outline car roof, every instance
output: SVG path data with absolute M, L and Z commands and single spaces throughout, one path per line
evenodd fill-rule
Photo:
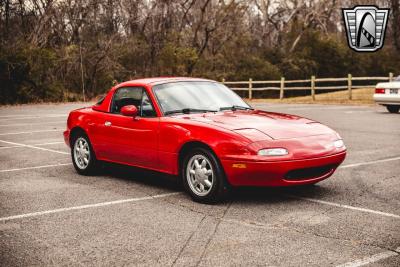
M 153 78 L 145 78 L 132 80 L 121 83 L 116 86 L 117 87 L 129 86 L 134 84 L 147 85 L 152 85 L 166 83 L 172 82 L 193 81 L 206 81 L 215 82 L 215 81 L 207 79 L 200 78 L 186 77 L 155 77 Z

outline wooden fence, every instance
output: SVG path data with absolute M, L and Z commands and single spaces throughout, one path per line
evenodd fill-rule
M 353 81 L 393 81 L 393 73 L 389 73 L 388 77 L 354 77 L 350 74 L 344 78 L 317 78 L 312 75 L 310 79 L 302 80 L 286 80 L 282 76 L 280 80 L 258 81 L 253 81 L 251 78 L 247 81 L 225 81 L 225 79 L 222 79 L 222 83 L 228 86 L 233 90 L 240 91 L 248 91 L 248 98 L 252 100 L 254 91 L 279 90 L 279 98 L 282 99 L 284 98 L 284 92 L 291 90 L 309 90 L 313 100 L 315 100 L 315 94 L 316 90 L 342 90 L 346 89 L 348 92 L 348 97 L 351 101 L 352 97 L 352 89 L 361 88 L 371 87 L 375 87 L 376 84 L 360 85 L 353 85 Z M 326 83 L 329 82 L 345 82 L 345 85 L 333 86 L 316 86 L 317 83 Z M 309 86 L 290 86 L 294 84 L 309 84 Z M 246 87 L 230 87 L 232 86 L 239 86 L 241 85 L 246 85 Z M 267 87 L 258 87 L 258 85 L 263 85 Z

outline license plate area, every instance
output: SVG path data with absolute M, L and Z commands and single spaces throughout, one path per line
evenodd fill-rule
M 398 94 L 399 93 L 399 89 L 390 89 L 390 94 Z

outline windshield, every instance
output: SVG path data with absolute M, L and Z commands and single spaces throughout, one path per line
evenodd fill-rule
M 216 82 L 200 81 L 190 81 L 186 82 L 176 82 L 157 85 L 153 87 L 153 90 L 160 106 L 165 114 L 176 113 L 180 111 L 183 113 L 192 111 L 195 112 L 217 111 L 229 107 L 237 107 L 250 108 L 239 96 L 225 86 Z

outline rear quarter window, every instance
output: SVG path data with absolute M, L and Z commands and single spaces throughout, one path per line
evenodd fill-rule
M 98 101 L 95 105 L 99 105 L 98 106 L 102 104 L 103 103 L 105 99 L 105 95 L 104 95 L 100 96 L 100 97 Z

